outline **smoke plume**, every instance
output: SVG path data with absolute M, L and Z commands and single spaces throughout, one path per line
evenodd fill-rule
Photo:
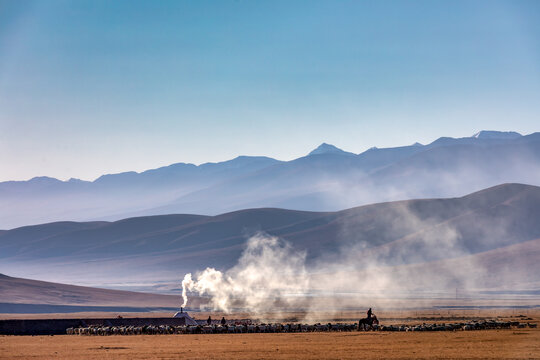
M 187 290 L 187 289 L 192 287 L 193 282 L 191 273 L 187 273 L 189 274 L 186 274 L 182 282 L 182 294 L 183 302 L 182 307 L 186 307 L 188 303 Z
M 258 233 L 248 239 L 245 249 L 236 265 L 232 268 L 224 272 L 211 268 L 207 268 L 196 275 L 196 280 L 192 279 L 191 273 L 186 274 L 182 283 L 183 290 L 184 306 L 187 305 L 187 291 L 195 292 L 201 295 L 210 297 L 210 306 L 215 310 L 230 312 L 234 306 L 248 309 L 253 313 L 262 313 L 273 302 L 279 302 L 282 307 L 289 307 L 293 305 L 309 291 L 309 278 L 305 265 L 306 253 L 294 250 L 290 243 L 276 237 L 262 233 Z

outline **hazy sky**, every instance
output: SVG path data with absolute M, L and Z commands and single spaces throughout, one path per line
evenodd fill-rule
M 441 136 L 466 137 L 482 129 L 511 130 L 528 133 L 540 130 L 540 1 L 234 1 L 0 1 L 0 180 L 25 179 L 40 175 L 93 179 L 104 173 L 153 168 L 176 162 L 200 162 L 225 160 L 240 155 L 266 155 L 285 160 L 302 156 L 323 141 L 357 153 L 372 146 L 385 147 L 430 142 Z

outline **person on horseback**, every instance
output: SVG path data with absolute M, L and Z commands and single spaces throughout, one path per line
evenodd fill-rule
M 360 319 L 358 325 L 358 330 L 365 330 L 370 328 L 372 329 L 374 324 L 378 325 L 378 321 L 376 316 L 373 313 L 371 307 L 367 312 L 367 317 L 363 319 Z

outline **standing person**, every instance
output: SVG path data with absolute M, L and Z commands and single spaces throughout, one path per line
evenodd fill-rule
M 209 316 L 207 320 L 207 325 L 211 325 L 212 320 L 210 316 Z
M 222 317 L 221 321 L 221 325 L 225 325 L 226 323 L 226 321 L 224 317 Z

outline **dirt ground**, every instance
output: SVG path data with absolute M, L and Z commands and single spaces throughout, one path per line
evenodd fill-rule
M 528 329 L 493 330 L 462 332 L 408 333 L 393 333 L 373 332 L 289 334 L 234 334 L 212 335 L 161 335 L 92 337 L 80 336 L 0 336 L 0 359 L 74 358 L 83 359 L 242 359 L 404 359 L 414 358 L 421 359 L 450 359 L 461 358 L 484 359 L 540 359 L 540 330 Z
M 452 332 L 365 332 L 317 333 L 174 335 L 106 336 L 0 336 L 0 359 L 144 359 L 359 359 L 540 359 L 540 328 L 515 328 L 508 330 L 460 331 Z M 540 323 L 540 310 L 494 310 L 459 311 L 439 311 L 427 310 L 415 312 L 383 312 L 378 315 L 386 319 L 383 324 L 396 323 L 449 322 L 453 319 L 483 317 L 488 318 L 511 319 L 515 321 Z M 318 313 L 319 318 L 346 318 L 359 316 L 359 313 Z M 197 318 L 204 318 L 208 313 L 197 313 Z M 273 318 L 277 314 L 269 314 L 263 317 Z M 238 319 L 247 314 L 234 314 Z M 212 314 L 216 319 L 219 314 Z M 290 314 L 294 317 L 301 314 Z

